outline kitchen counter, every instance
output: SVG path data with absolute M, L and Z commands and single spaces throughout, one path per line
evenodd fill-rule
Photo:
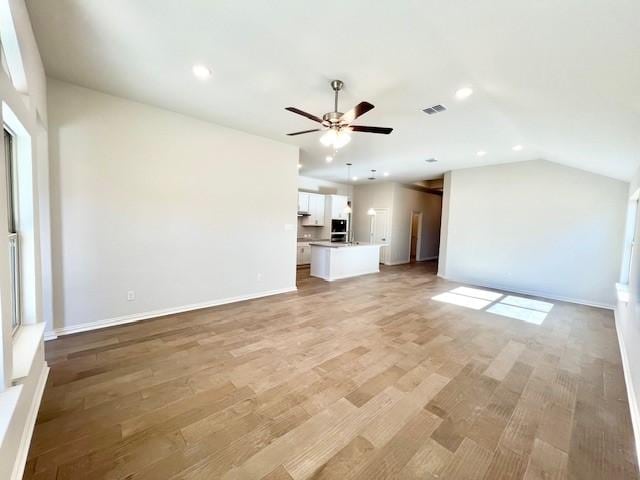
M 355 242 L 351 243 L 341 242 L 319 241 L 310 241 L 309 244 L 313 246 L 316 246 L 332 248 L 349 248 L 365 246 L 376 246 L 365 242 Z
M 309 242 L 311 249 L 311 275 L 327 281 L 331 281 L 379 272 L 380 245 L 361 242 L 354 243 L 322 242 Z
M 297 243 L 304 243 L 321 242 L 330 242 L 330 239 L 326 238 L 327 239 L 313 239 L 301 237 L 300 237 L 298 238 L 297 239 Z

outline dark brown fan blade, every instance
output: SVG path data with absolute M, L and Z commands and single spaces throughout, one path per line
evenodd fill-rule
M 293 136 L 303 134 L 320 131 L 322 129 L 309 129 L 311 130 L 300 131 L 286 134 L 289 136 Z
M 312 114 L 303 111 L 294 107 L 286 107 L 285 109 L 291 112 L 298 114 L 307 118 L 311 120 L 315 121 L 319 123 L 323 123 L 322 119 Z
M 364 132 L 382 134 L 390 134 L 393 130 L 393 128 L 383 127 L 361 126 L 352 125 L 348 127 L 351 131 L 360 132 Z
M 343 116 L 339 119 L 344 123 L 350 123 L 362 115 L 373 109 L 375 107 L 370 103 L 366 102 L 362 102 L 357 105 L 351 110 L 343 114 Z

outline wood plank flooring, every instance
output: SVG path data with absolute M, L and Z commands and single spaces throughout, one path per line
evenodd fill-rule
M 46 344 L 46 356 L 51 368 L 28 459 L 25 479 L 150 479 L 295 479 L 489 479 L 639 479 L 624 380 L 611 311 L 556 302 L 541 326 L 431 299 L 458 286 L 435 276 L 432 262 L 384 268 L 380 274 L 331 283 L 308 277 L 308 271 L 300 270 L 297 292 L 64 337 Z

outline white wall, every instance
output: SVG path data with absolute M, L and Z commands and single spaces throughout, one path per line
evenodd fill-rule
M 353 186 L 351 185 L 341 183 L 333 182 L 326 180 L 309 177 L 302 175 L 298 175 L 298 186 L 299 190 L 310 192 L 315 192 L 323 194 L 335 194 L 347 196 L 351 198 L 353 194 Z
M 391 254 L 390 259 L 391 263 L 405 263 L 410 261 L 410 244 L 411 222 L 412 212 L 422 213 L 422 223 L 420 248 L 418 261 L 434 258 L 438 256 L 439 247 L 442 200 L 441 196 L 414 189 L 404 185 L 394 184 L 393 209 L 392 236 Z
M 451 185 L 451 171 L 444 174 L 443 183 L 442 209 L 441 214 L 440 237 L 439 247 L 438 266 L 438 274 L 442 276 L 445 272 L 447 261 L 447 251 L 450 209 Z
M 439 275 L 451 280 L 603 306 L 611 306 L 615 304 L 614 285 L 619 275 L 628 183 L 541 160 L 459 170 L 450 173 L 448 199 L 447 231 L 443 238 L 446 255 L 441 258 Z
M 438 247 L 440 239 L 440 216 L 442 200 L 440 196 L 409 187 L 395 182 L 383 182 L 374 184 L 357 185 L 354 189 L 354 238 L 358 241 L 369 241 L 370 220 L 366 210 L 370 208 L 389 208 L 389 218 L 390 226 L 388 263 L 393 264 L 408 263 L 410 259 L 410 249 L 411 215 L 413 211 L 423 214 L 421 250 L 421 257 L 417 260 L 422 260 L 438 256 Z
M 362 242 L 370 242 L 370 219 L 367 214 L 368 208 L 383 209 L 389 209 L 389 225 L 392 226 L 393 218 L 393 198 L 394 184 L 391 182 L 377 182 L 361 185 L 356 185 L 354 189 L 352 217 L 354 240 Z M 390 242 L 394 241 L 392 236 Z M 389 234 L 392 234 L 391 229 Z
M 616 308 L 616 327 L 620 344 L 625 374 L 626 385 L 629 397 L 629 402 L 637 448 L 640 453 L 640 348 L 637 348 L 640 344 L 640 249 L 636 246 L 632 251 L 631 266 L 628 283 L 629 301 L 618 301 Z M 631 181 L 627 197 L 628 200 L 640 187 L 640 169 Z M 636 242 L 640 237 L 640 208 L 636 212 L 635 235 Z
M 66 332 L 109 322 L 117 322 L 157 313 L 295 289 L 297 184 L 298 148 L 55 80 L 48 80 L 50 157 L 52 170 L 55 327 Z M 135 291 L 136 301 L 127 301 L 127 291 Z

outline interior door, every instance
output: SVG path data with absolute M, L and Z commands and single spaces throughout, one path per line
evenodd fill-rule
M 373 231 L 373 243 L 383 245 L 380 249 L 380 263 L 385 264 L 389 262 L 389 245 L 390 241 L 389 234 L 389 209 L 375 209 L 376 215 L 374 216 L 372 221 L 373 225 L 372 229 Z

